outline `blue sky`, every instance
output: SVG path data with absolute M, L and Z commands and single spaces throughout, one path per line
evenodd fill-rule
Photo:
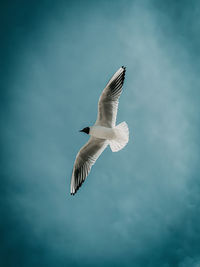
M 5 1 L 1 1 L 1 42 L 0 46 L 1 86 L 1 185 L 1 266 L 97 266 L 172 267 L 196 267 L 200 265 L 200 225 L 199 208 L 200 204 L 199 157 L 199 49 L 200 5 L 197 1 L 100 1 L 13 1 L 12 5 Z M 113 154 L 109 147 L 98 160 L 86 181 L 74 197 L 69 195 L 72 167 L 78 150 L 88 140 L 87 136 L 77 131 L 92 124 L 96 121 L 98 99 L 105 85 L 114 72 L 122 65 L 127 66 L 126 79 L 120 101 L 117 122 L 127 121 L 130 131 L 130 141 L 122 151 Z

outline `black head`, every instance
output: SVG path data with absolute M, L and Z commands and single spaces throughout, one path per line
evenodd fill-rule
M 90 128 L 88 127 L 86 127 L 81 130 L 79 131 L 82 132 L 86 132 L 84 133 L 89 134 L 90 130 Z

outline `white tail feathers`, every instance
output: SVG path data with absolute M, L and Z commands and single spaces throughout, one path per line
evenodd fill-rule
M 118 124 L 114 129 L 116 135 L 115 139 L 109 140 L 109 144 L 112 151 L 112 152 L 116 152 L 120 150 L 125 147 L 129 140 L 129 131 L 128 126 L 126 122 L 121 122 L 123 123 Z

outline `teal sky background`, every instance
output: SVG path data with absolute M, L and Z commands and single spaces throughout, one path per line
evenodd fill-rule
M 200 267 L 200 187 L 199 140 L 200 84 L 199 80 L 200 58 L 199 50 L 200 44 L 200 2 L 196 0 L 186 1 L 141 1 L 137 0 L 109 1 L 56 1 L 50 0 L 20 1 L 0 1 L 1 24 L 0 63 L 1 164 L 0 225 L 1 237 L 0 266 L 30 267 L 37 266 L 77 266 L 196 267 Z M 88 136 L 77 132 L 82 128 L 93 124 L 96 120 L 98 99 L 108 80 L 122 64 L 127 67 L 124 89 L 120 99 L 117 122 L 127 121 L 130 132 L 130 141 L 122 151 L 113 154 L 108 147 L 96 163 L 87 179 L 75 196 L 70 196 L 70 182 L 73 164 L 77 153 L 82 145 L 88 140 Z

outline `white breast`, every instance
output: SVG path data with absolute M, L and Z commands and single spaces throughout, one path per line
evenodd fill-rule
M 98 138 L 111 140 L 115 138 L 116 135 L 115 134 L 114 129 L 101 126 L 93 126 L 91 127 L 90 128 L 90 133 L 89 133 L 90 135 L 95 137 Z

